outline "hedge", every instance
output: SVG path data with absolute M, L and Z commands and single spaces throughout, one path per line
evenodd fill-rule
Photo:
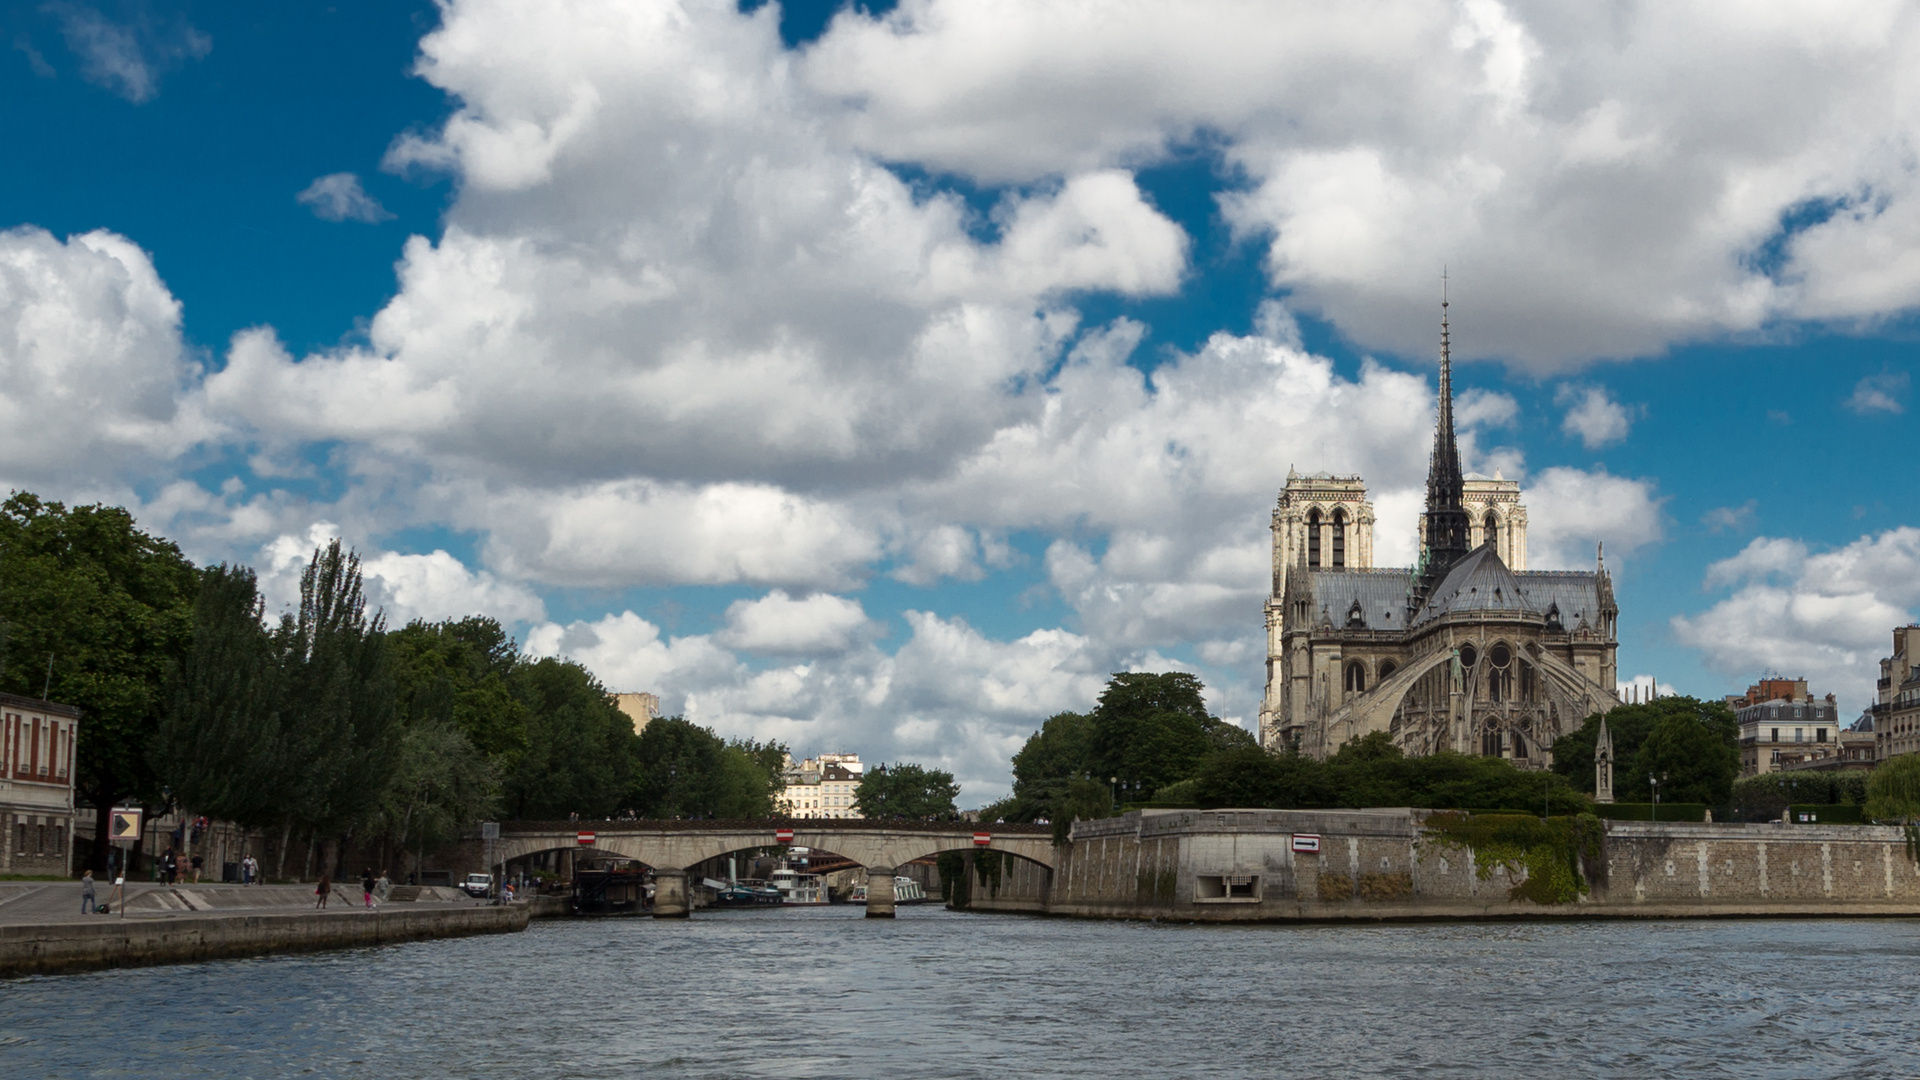
M 1829 824 L 1860 824 L 1864 822 L 1862 806 L 1855 804 L 1794 804 L 1787 807 L 1785 821 L 1790 824 L 1808 823 Z M 1802 815 L 1809 815 L 1811 820 L 1803 822 Z
M 1704 820 L 1707 806 L 1701 803 L 1663 803 L 1658 804 L 1658 817 L 1654 817 L 1654 806 L 1648 803 L 1626 803 L 1596 804 L 1593 811 L 1596 816 L 1610 820 L 1627 821 L 1699 822 Z

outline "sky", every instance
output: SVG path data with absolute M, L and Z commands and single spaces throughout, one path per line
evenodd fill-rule
M 1920 517 L 1912 497 L 1920 227 L 1920 8 L 1896 2 L 1620 3 L 914 0 L 896 5 L 474 0 L 237 4 L 59 0 L 4 8 L 0 94 L 0 485 L 60 500 L 122 504 L 198 561 L 250 563 L 282 607 L 315 545 L 339 536 L 362 554 L 370 592 L 392 622 L 494 615 L 532 656 L 563 655 L 722 734 L 949 768 L 974 806 L 1006 792 L 1009 755 L 1051 713 L 1089 708 L 1113 671 L 1197 672 L 1215 712 L 1253 729 L 1261 698 L 1270 511 L 1289 469 L 1362 474 L 1375 504 L 1377 562 L 1410 564 L 1433 421 L 1441 273 L 1447 274 L 1465 467 L 1522 481 L 1533 569 L 1590 567 L 1602 542 L 1621 608 L 1620 672 L 1700 697 L 1737 692 L 1765 671 L 1805 677 L 1851 716 L 1867 704 L 1892 630 L 1920 610 Z

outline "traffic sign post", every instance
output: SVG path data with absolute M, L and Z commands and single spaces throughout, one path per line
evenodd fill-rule
M 1318 853 L 1321 849 L 1321 837 L 1316 834 L 1295 834 L 1292 836 L 1291 851 L 1298 853 Z
M 577 832 L 576 837 L 577 844 L 580 846 L 594 846 L 597 838 L 595 833 L 591 831 L 582 830 Z
M 991 845 L 992 836 L 990 832 L 978 831 L 973 834 L 973 842 L 976 847 L 987 847 Z
M 791 843 L 795 832 L 792 828 L 783 827 L 775 829 L 775 838 L 777 843 L 785 845 Z

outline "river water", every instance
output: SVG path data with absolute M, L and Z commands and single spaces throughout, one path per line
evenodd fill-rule
M 768 1078 L 1246 1077 L 1908 1077 L 1920 1075 L 1920 921 L 1832 921 L 1216 927 L 968 915 L 917 906 L 892 922 L 864 920 L 858 907 L 703 913 L 685 922 L 621 919 L 539 922 L 523 934 L 0 983 L 0 1073 L 8 1077 L 604 1077 Z

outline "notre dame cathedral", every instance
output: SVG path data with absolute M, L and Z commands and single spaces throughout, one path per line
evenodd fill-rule
M 1525 512 L 1517 481 L 1463 474 L 1454 437 L 1448 328 L 1443 305 L 1438 414 L 1420 534 L 1420 565 L 1410 569 L 1373 567 L 1373 513 L 1362 478 L 1291 474 L 1273 513 L 1273 578 L 1266 614 L 1268 637 L 1267 689 L 1260 722 L 1262 743 L 1324 758 L 1350 740 L 1381 730 L 1411 756 L 1446 750 L 1504 757 L 1526 768 L 1547 768 L 1556 737 L 1619 703 L 1615 695 L 1618 610 L 1602 558 L 1592 571 L 1528 571 Z

